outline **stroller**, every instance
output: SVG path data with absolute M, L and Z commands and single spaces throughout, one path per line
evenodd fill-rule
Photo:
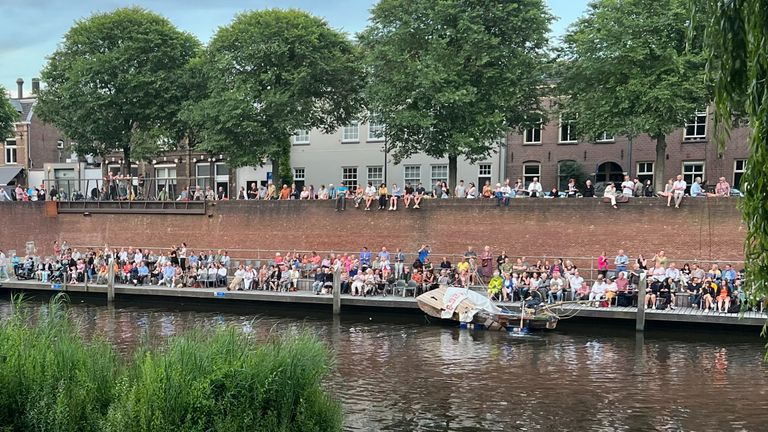
M 17 267 L 15 275 L 18 280 L 25 280 L 34 279 L 35 277 L 34 265 L 34 261 L 28 260 L 21 265 Z

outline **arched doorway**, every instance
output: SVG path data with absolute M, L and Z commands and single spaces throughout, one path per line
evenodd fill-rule
M 620 183 L 623 181 L 624 171 L 621 166 L 614 162 L 604 162 L 598 166 L 595 175 L 595 179 L 596 183 L 604 183 L 609 182 Z

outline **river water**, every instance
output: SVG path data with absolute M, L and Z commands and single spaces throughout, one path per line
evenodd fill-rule
M 583 431 L 768 431 L 768 366 L 763 362 L 764 342 L 753 330 L 720 332 L 709 329 L 652 330 L 638 337 L 632 329 L 605 323 L 588 325 L 564 321 L 555 332 L 521 336 L 495 332 L 465 330 L 427 322 L 421 316 L 348 315 L 334 321 L 328 312 L 259 310 L 230 310 L 223 313 L 199 306 L 184 308 L 156 304 L 151 307 L 121 304 L 113 308 L 76 301 L 72 310 L 83 322 L 86 335 L 103 334 L 115 343 L 123 353 L 128 353 L 147 334 L 157 341 L 188 328 L 228 323 L 259 334 L 299 325 L 314 329 L 334 350 L 337 366 L 327 385 L 343 403 L 347 431 Z M 7 301 L 0 301 L 0 317 L 9 314 L 10 306 Z

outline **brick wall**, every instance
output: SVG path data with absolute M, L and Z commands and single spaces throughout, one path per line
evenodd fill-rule
M 349 210 L 336 214 L 330 201 L 257 202 L 235 201 L 219 203 L 209 209 L 208 216 L 96 214 L 89 216 L 66 214 L 47 217 L 43 203 L 0 203 L 0 217 L 4 221 L 0 241 L 0 248 L 23 250 L 24 242 L 34 239 L 42 253 L 50 253 L 53 240 L 66 240 L 75 245 L 123 245 L 164 247 L 186 241 L 191 249 L 197 249 L 328 250 L 357 251 L 364 245 L 376 250 L 383 245 L 393 251 L 397 246 L 413 254 L 423 242 L 430 244 L 435 254 L 462 253 L 469 244 L 478 249 L 489 244 L 495 253 L 504 248 L 511 256 L 596 256 L 603 250 L 612 255 L 621 247 L 634 257 L 638 252 L 649 255 L 662 248 L 673 258 L 727 260 L 742 260 L 745 230 L 734 198 L 713 199 L 685 200 L 682 209 L 669 208 L 659 199 L 638 199 L 615 210 L 595 199 L 522 199 L 514 200 L 509 208 L 498 208 L 486 201 L 452 200 L 426 203 L 421 210 L 390 212 Z M 231 253 L 243 257 L 244 253 Z

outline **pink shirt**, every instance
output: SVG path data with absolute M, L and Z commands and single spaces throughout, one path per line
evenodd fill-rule
M 605 270 L 608 268 L 608 264 L 607 259 L 603 256 L 599 256 L 598 259 L 598 270 Z

